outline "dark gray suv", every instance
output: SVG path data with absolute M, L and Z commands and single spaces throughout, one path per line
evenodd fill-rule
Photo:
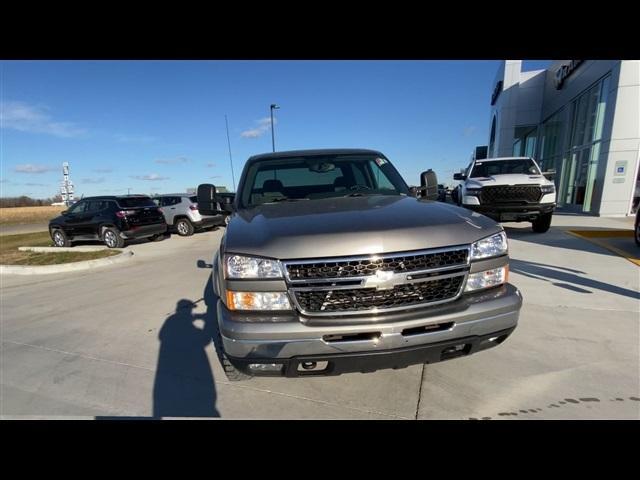
M 409 188 L 388 159 L 380 151 L 345 149 L 282 152 L 250 157 L 244 168 L 227 229 L 213 260 L 212 285 L 218 299 L 217 312 L 220 340 L 218 352 L 229 379 L 237 380 L 256 375 L 307 376 L 403 367 L 418 363 L 431 363 L 476 353 L 502 343 L 515 330 L 522 302 L 521 293 L 508 282 L 508 241 L 501 226 L 484 215 L 438 201 L 434 184 Z M 217 210 L 215 186 L 204 184 L 198 188 L 198 202 L 202 212 Z M 434 190 L 429 197 L 417 195 L 416 190 Z

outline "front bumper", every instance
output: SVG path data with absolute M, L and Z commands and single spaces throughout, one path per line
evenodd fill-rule
M 167 229 L 167 224 L 163 222 L 155 224 L 139 226 L 133 226 L 126 230 L 121 232 L 121 236 L 126 239 L 133 239 L 144 238 L 165 233 L 166 233 Z
M 542 214 L 552 213 L 556 207 L 555 203 L 547 204 L 511 205 L 478 205 L 462 204 L 463 207 L 487 216 L 497 221 L 529 221 L 533 220 Z
M 249 372 L 253 374 L 288 375 L 333 375 L 351 371 L 367 371 L 385 368 L 399 368 L 417 363 L 431 363 L 476 352 L 500 344 L 516 327 L 522 302 L 521 293 L 513 286 L 508 284 L 499 288 L 464 296 L 449 304 L 373 317 L 368 321 L 351 324 L 309 326 L 307 317 L 292 315 L 291 321 L 281 321 L 276 317 L 249 322 L 250 317 L 229 311 L 220 300 L 217 309 L 219 327 L 225 352 L 230 361 L 239 369 L 248 371 L 248 365 L 254 363 L 282 363 L 282 369 L 274 372 Z M 307 371 L 298 367 L 305 362 L 326 362 L 326 368 L 320 371 Z M 345 340 L 333 341 L 327 336 L 346 336 Z M 464 347 L 452 353 L 446 351 L 457 344 Z
M 202 216 L 200 221 L 192 221 L 193 225 L 197 228 L 205 228 L 224 224 L 224 216 L 220 215 L 214 216 Z

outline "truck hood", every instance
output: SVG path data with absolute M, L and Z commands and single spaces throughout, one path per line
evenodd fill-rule
M 403 196 L 362 196 L 364 197 L 334 198 L 270 204 L 239 211 L 232 216 L 223 242 L 224 251 L 281 259 L 285 260 L 398 252 L 467 244 L 502 230 L 496 222 L 475 212 L 444 203 Z
M 487 177 L 479 177 L 469 178 L 464 185 L 468 188 L 477 188 L 494 185 L 523 185 L 527 184 L 534 185 L 543 185 L 553 183 L 541 175 L 509 174 L 504 174 L 500 175 L 496 175 Z

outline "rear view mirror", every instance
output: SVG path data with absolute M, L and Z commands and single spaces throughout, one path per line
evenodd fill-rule
M 199 212 L 204 215 L 216 215 L 222 212 L 218 209 L 218 201 L 216 187 L 211 184 L 200 184 L 197 189 L 197 200 Z
M 462 181 L 466 180 L 466 175 L 465 175 L 461 173 L 455 173 L 453 177 L 454 180 Z
M 421 182 L 422 198 L 429 200 L 438 200 L 438 185 L 436 173 L 430 169 L 428 171 L 422 172 L 420 176 Z
M 550 180 L 553 180 L 556 174 L 556 170 L 554 169 L 552 169 L 545 172 L 542 172 L 542 175 L 546 178 Z

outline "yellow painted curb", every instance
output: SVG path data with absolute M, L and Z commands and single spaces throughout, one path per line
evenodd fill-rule
M 634 232 L 629 230 L 599 230 L 595 231 L 583 230 L 566 230 L 565 232 L 573 236 L 584 239 L 599 246 L 615 253 L 623 257 L 635 265 L 640 266 L 640 258 L 637 258 L 635 254 L 624 251 L 602 240 L 604 238 L 615 238 L 628 237 L 632 238 L 634 236 Z
M 609 237 L 614 238 L 626 237 L 633 238 L 634 234 L 633 230 L 570 230 L 568 231 L 580 236 L 590 238 L 605 238 Z

